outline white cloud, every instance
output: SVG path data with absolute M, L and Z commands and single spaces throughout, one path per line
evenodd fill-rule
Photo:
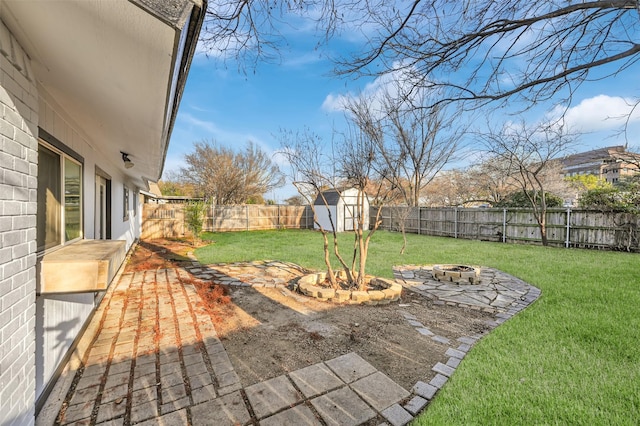
M 271 147 L 269 143 L 252 133 L 238 132 L 226 129 L 211 121 L 200 119 L 188 113 L 183 112 L 179 114 L 169 150 L 169 154 L 167 158 L 167 162 L 174 162 L 174 157 L 182 157 L 187 153 L 192 151 L 192 146 L 194 142 L 206 140 L 211 140 L 219 144 L 235 149 L 243 149 L 247 143 L 252 142 L 268 155 L 273 158 L 276 163 L 281 164 L 281 158 L 276 155 L 276 151 Z
M 183 113 L 179 115 L 179 119 L 189 126 L 194 127 L 209 133 L 214 134 L 220 133 L 219 127 L 214 123 L 210 121 L 201 120 L 188 113 Z
M 294 54 L 288 55 L 283 61 L 283 66 L 292 67 L 302 67 L 315 64 L 321 62 L 325 60 L 319 52 L 313 50 L 313 52 L 298 54 Z
M 591 98 L 585 99 L 575 106 L 567 109 L 563 107 L 556 107 L 551 114 L 552 117 L 558 118 L 562 117 L 565 124 L 568 124 L 570 128 L 576 131 L 587 132 L 592 132 L 619 128 L 625 124 L 628 119 L 630 123 L 640 121 L 640 108 L 634 108 L 637 101 L 620 97 L 614 97 L 606 95 L 599 95 Z
M 321 106 L 322 110 L 329 112 L 339 112 L 345 110 L 345 103 L 349 99 L 348 95 L 336 94 L 330 93 L 332 94 L 327 95 Z
M 346 110 L 346 106 L 351 99 L 363 98 L 375 105 L 381 103 L 386 93 L 394 97 L 400 93 L 413 93 L 414 96 L 420 96 L 419 91 L 413 90 L 413 80 L 412 69 L 408 68 L 402 68 L 399 64 L 395 64 L 396 70 L 378 77 L 371 82 L 367 83 L 363 89 L 358 93 L 348 92 L 345 94 L 336 94 L 332 93 L 327 95 L 322 105 L 323 110 L 329 112 L 342 112 Z M 381 110 L 381 108 L 374 108 L 373 110 Z

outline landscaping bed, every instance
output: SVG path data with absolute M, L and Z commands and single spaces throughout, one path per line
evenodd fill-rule
M 286 278 L 286 283 L 278 287 L 260 286 L 221 285 L 219 279 L 205 280 L 185 275 L 182 281 L 187 285 L 194 285 L 201 296 L 204 306 L 213 319 L 217 332 L 244 387 L 292 371 L 351 352 L 357 353 L 408 391 L 419 380 L 427 382 L 437 374 L 430 369 L 438 362 L 446 363 L 449 357 L 445 353 L 449 347 L 457 347 L 460 343 L 456 339 L 485 332 L 489 329 L 485 322 L 494 318 L 492 314 L 475 310 L 436 304 L 426 297 L 406 291 L 385 305 L 358 305 L 329 303 L 298 293 L 294 289 L 303 272 L 292 265 L 291 269 L 277 274 L 267 269 L 264 275 L 267 282 L 276 281 L 275 275 Z M 187 266 L 192 264 L 187 254 L 194 248 L 189 241 L 171 240 L 154 240 L 139 243 L 126 268 L 133 271 Z M 251 264 L 244 267 L 231 265 L 224 267 L 220 265 L 203 265 L 202 272 L 222 270 L 231 278 L 247 281 L 260 270 Z M 413 318 L 438 335 L 449 340 L 450 344 L 441 343 L 419 333 L 407 318 Z

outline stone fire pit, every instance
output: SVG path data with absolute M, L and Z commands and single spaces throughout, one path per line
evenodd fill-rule
M 433 276 L 437 281 L 452 282 L 458 284 L 479 284 L 480 280 L 480 267 L 475 267 L 463 265 L 455 265 L 447 264 L 445 265 L 434 265 L 432 271 Z

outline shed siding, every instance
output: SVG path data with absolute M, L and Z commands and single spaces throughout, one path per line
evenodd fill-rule
M 30 60 L 2 22 L 0 22 L 0 275 L 0 408 L 0 424 L 32 424 L 34 417 L 35 362 L 35 330 L 36 244 L 37 138 L 38 105 L 36 88 L 31 70 Z
M 329 211 L 331 212 L 333 223 L 337 232 L 352 231 L 357 223 L 357 213 L 358 191 L 356 188 L 350 188 L 341 191 L 340 197 L 336 191 L 329 191 L 325 192 L 325 197 L 328 206 L 325 205 L 320 196 L 316 197 L 314 208 L 317 220 L 325 230 L 329 231 L 334 230 L 328 218 Z M 368 199 L 364 198 L 364 229 L 369 229 L 369 206 Z M 319 230 L 319 226 L 315 223 L 314 228 Z

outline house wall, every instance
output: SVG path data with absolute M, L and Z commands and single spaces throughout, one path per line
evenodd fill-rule
M 111 177 L 111 239 L 125 240 L 127 250 L 140 235 L 141 223 L 140 218 L 141 206 L 134 210 L 134 203 L 139 203 L 138 190 L 126 177 L 122 161 L 119 157 L 108 161 L 101 154 L 99 148 L 81 128 L 45 90 L 39 87 L 39 124 L 40 128 L 73 151 L 83 157 L 83 229 L 85 238 L 95 238 L 95 205 L 96 201 L 95 186 L 96 166 Z M 38 295 L 36 301 L 36 384 L 35 394 L 38 399 L 56 374 L 57 369 L 62 365 L 66 355 L 93 312 L 100 297 L 99 293 L 91 293 Z M 124 220 L 124 201 L 123 197 L 125 184 L 129 190 L 129 205 L 128 220 Z
M 0 21 L 0 408 L 0 424 L 31 424 L 34 418 L 35 360 L 35 328 L 36 246 L 37 134 L 38 105 L 36 88 L 31 70 L 30 61 L 4 24 Z

